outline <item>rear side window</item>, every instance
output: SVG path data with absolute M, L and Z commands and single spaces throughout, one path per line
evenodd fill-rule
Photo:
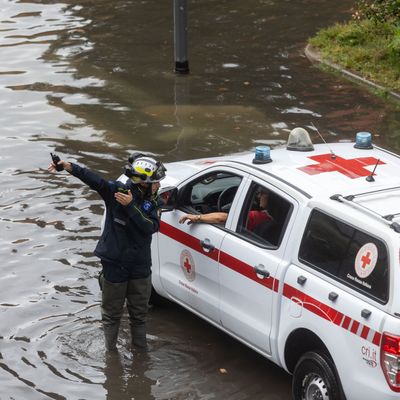
M 299 260 L 368 296 L 382 303 L 386 303 L 388 299 L 388 283 L 389 269 L 387 249 L 382 241 L 315 209 L 311 214 L 302 240 L 299 252 Z

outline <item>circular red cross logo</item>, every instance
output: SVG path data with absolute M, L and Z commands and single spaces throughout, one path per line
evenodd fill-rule
M 361 247 L 358 252 L 355 259 L 355 270 L 358 277 L 363 279 L 368 277 L 373 271 L 376 265 L 377 260 L 378 256 L 378 249 L 374 243 L 367 243 Z
M 195 266 L 193 258 L 191 254 L 188 250 L 184 250 L 181 252 L 180 259 L 180 264 L 184 274 L 187 280 L 191 282 L 195 280 Z

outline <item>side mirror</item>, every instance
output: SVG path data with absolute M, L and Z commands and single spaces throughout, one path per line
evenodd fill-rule
M 170 187 L 161 188 L 158 193 L 158 195 L 162 203 L 160 208 L 162 212 L 175 210 L 174 209 L 177 207 L 177 203 L 178 191 L 176 187 Z

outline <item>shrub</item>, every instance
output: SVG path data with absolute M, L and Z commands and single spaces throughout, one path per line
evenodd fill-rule
M 356 5 L 357 9 L 353 15 L 353 18 L 358 19 L 368 19 L 378 23 L 388 22 L 389 23 L 400 24 L 400 0 L 357 0 Z
M 400 61 L 400 26 L 398 26 L 395 30 L 393 37 L 389 45 L 389 48 L 393 57 L 398 60 Z

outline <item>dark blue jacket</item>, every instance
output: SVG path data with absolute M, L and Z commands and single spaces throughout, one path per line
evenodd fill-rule
M 98 192 L 105 202 L 106 214 L 104 229 L 94 252 L 101 260 L 114 265 L 119 271 L 120 276 L 118 280 L 125 280 L 149 277 L 151 271 L 151 246 L 152 234 L 158 231 L 160 225 L 159 212 L 159 202 L 156 196 L 147 196 L 141 187 L 128 180 L 127 184 L 117 181 L 108 181 L 91 171 L 76 164 L 72 164 L 71 174 L 75 176 L 94 190 Z M 116 201 L 114 195 L 119 188 L 130 189 L 133 197 L 132 202 L 126 206 L 122 205 Z

